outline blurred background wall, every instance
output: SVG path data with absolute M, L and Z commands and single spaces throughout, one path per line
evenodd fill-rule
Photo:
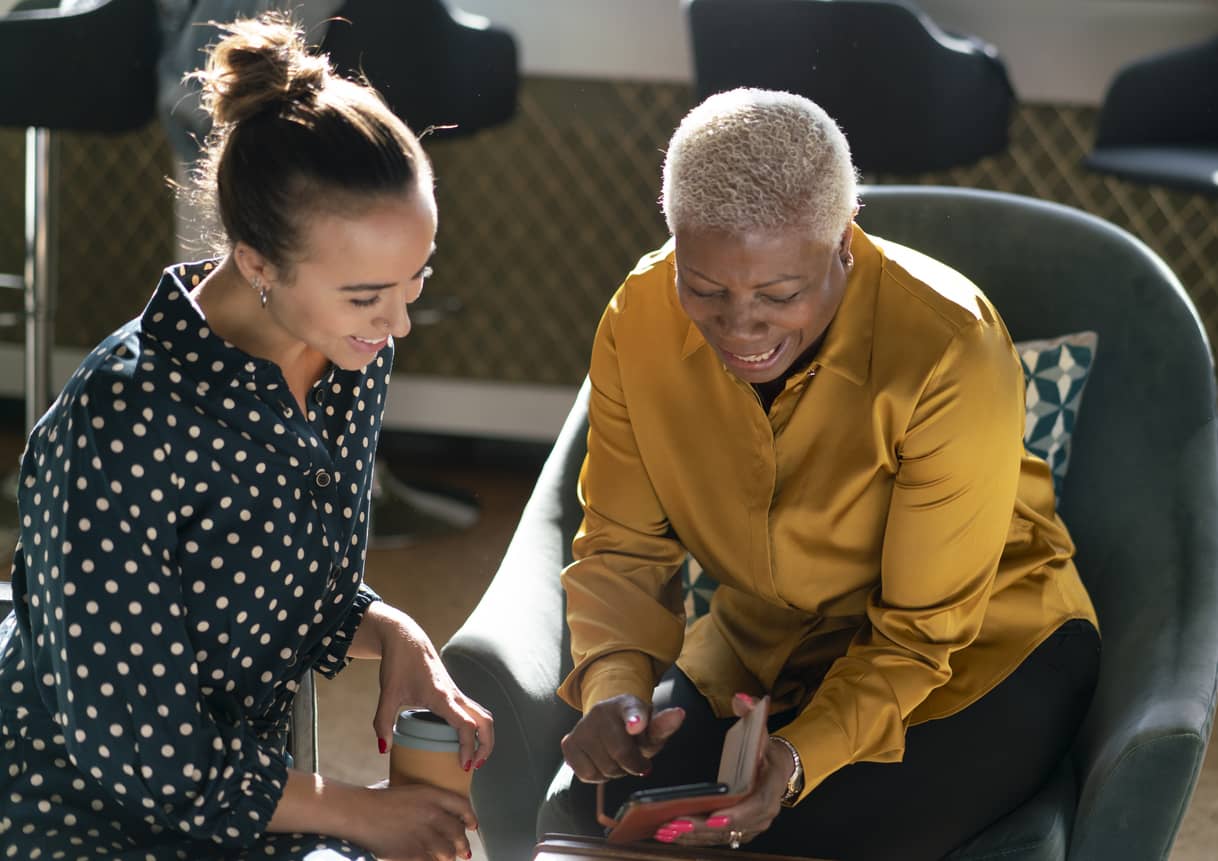
M 510 123 L 450 142 L 436 134 L 425 143 L 437 169 L 440 221 L 435 273 L 426 294 L 446 309 L 433 324 L 418 327 L 398 352 L 397 395 L 390 398 L 389 427 L 541 440 L 555 432 L 586 369 L 591 336 L 606 300 L 640 255 L 665 241 L 666 230 L 656 204 L 662 148 L 693 99 L 688 39 L 679 0 L 465 0 L 460 6 L 510 28 L 520 42 L 523 78 L 517 115 Z M 1005 60 L 1018 97 L 1009 150 L 967 168 L 912 176 L 865 176 L 866 181 L 952 184 L 1017 192 L 1073 205 L 1109 219 L 1143 239 L 1169 263 L 1197 304 L 1213 340 L 1218 334 L 1218 199 L 1101 177 L 1082 168 L 1080 161 L 1092 142 L 1098 106 L 1114 71 L 1126 61 L 1218 33 L 1218 4 L 1207 0 L 922 0 L 920 5 L 940 26 L 994 42 Z M 60 283 L 56 329 L 58 379 L 64 379 L 87 348 L 140 310 L 175 249 L 172 199 L 164 178 L 173 173 L 172 155 L 156 123 L 132 134 L 117 136 L 63 134 L 58 175 Z M 19 130 L 0 130 L 0 271 L 20 272 L 22 258 L 22 165 L 24 137 Z M 0 330 L 0 398 L 21 396 L 20 330 Z

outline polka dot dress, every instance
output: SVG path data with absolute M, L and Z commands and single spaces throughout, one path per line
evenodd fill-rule
M 345 665 L 348 645 L 374 593 L 362 585 L 373 460 L 392 357 L 391 344 L 362 373 L 331 369 L 312 389 L 303 415 L 277 365 L 249 356 L 212 333 L 187 291 L 214 263 L 168 269 L 143 314 L 105 340 L 89 355 L 31 435 L 21 468 L 21 530 L 13 568 L 16 630 L 0 648 L 0 859 L 370 859 L 370 855 L 339 840 L 264 833 L 284 788 L 286 719 L 301 676 L 311 668 L 331 677 Z

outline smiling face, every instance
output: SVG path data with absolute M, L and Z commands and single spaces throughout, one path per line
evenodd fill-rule
M 822 337 L 841 303 L 849 270 L 849 243 L 852 227 L 847 227 L 840 244 L 829 245 L 809 240 L 800 229 L 738 233 L 706 228 L 676 230 L 676 289 L 681 306 L 725 365 L 742 381 L 757 385 L 781 377 L 799 357 Z
M 273 266 L 266 272 L 270 293 L 266 311 L 283 334 L 308 346 L 345 370 L 361 370 L 387 343 L 388 337 L 404 338 L 412 327 L 406 307 L 421 295 L 436 232 L 436 208 L 430 191 L 416 186 L 408 195 L 383 197 L 357 215 L 324 214 L 312 217 L 304 227 L 301 256 L 293 261 L 290 280 L 277 279 Z

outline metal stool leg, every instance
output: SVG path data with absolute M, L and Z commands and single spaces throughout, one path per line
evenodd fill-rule
M 288 751 L 292 758 L 294 768 L 308 772 L 319 772 L 318 739 L 318 716 L 314 674 L 309 670 L 302 678 L 293 703 L 289 727 Z
M 57 255 L 53 253 L 56 241 L 55 220 L 51 183 L 52 133 L 47 128 L 28 128 L 26 134 L 25 242 L 26 246 L 24 277 L 25 343 L 25 415 L 27 431 L 31 429 L 51 402 L 51 365 L 54 337 L 53 329 Z

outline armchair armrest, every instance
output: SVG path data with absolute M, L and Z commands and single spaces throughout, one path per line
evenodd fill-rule
M 487 850 L 496 858 L 528 858 L 533 854 L 536 814 L 549 784 L 561 761 L 560 741 L 579 715 L 559 700 L 554 692 L 571 665 L 565 621 L 565 602 L 558 575 L 570 560 L 570 541 L 579 521 L 579 506 L 574 489 L 586 446 L 588 386 L 586 382 L 544 466 L 496 576 L 470 617 L 442 649 L 443 658 L 458 687 L 492 712 L 495 720 L 496 753 L 474 777 L 472 795 Z
M 1163 543 L 1176 558 L 1125 562 L 1142 567 L 1145 577 L 1174 566 L 1182 570 L 1174 583 L 1165 582 L 1162 588 L 1174 591 L 1160 606 L 1137 610 L 1138 621 L 1124 632 L 1120 642 L 1105 643 L 1105 671 L 1117 674 L 1123 683 L 1106 686 L 1108 697 L 1097 696 L 1083 730 L 1077 752 L 1081 790 L 1070 854 L 1071 859 L 1166 858 L 1192 793 L 1204 757 L 1214 718 L 1218 633 L 1212 622 L 1218 614 L 1218 538 L 1212 526 L 1218 519 L 1218 443 L 1212 418 L 1194 433 L 1182 450 L 1175 471 L 1178 503 L 1168 515 L 1177 528 L 1173 541 Z M 1118 554 L 1132 554 L 1129 543 L 1113 548 Z M 1187 573 L 1202 568 L 1206 573 Z

